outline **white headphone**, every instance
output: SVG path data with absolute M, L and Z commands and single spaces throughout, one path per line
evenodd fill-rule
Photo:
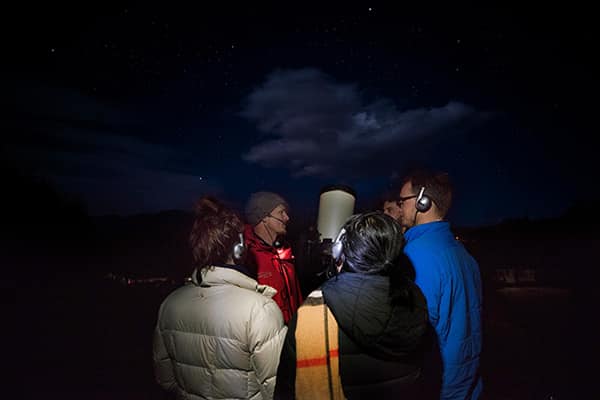
M 244 257 L 246 250 L 243 234 L 239 232 L 239 242 L 236 242 L 233 247 L 232 256 L 233 259 L 235 263 L 242 261 Z
M 332 245 L 332 249 L 331 252 L 336 265 L 338 264 L 343 254 L 342 249 L 343 251 L 343 244 L 341 241 L 342 236 L 346 233 L 346 232 L 345 228 L 342 228 L 339 233 L 335 241 Z

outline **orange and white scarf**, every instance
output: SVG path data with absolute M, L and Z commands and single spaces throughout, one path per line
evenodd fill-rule
M 339 373 L 339 354 L 338 325 L 333 315 L 325 303 L 321 291 L 313 291 L 297 312 L 297 322 L 295 334 L 296 344 L 296 374 L 295 387 L 296 399 L 320 399 L 343 400 L 344 396 Z

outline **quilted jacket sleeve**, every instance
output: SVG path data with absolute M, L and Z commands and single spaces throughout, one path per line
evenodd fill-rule
M 154 332 L 153 343 L 153 362 L 155 379 L 161 387 L 168 391 L 175 391 L 177 386 L 172 366 L 171 360 L 168 354 L 158 325 L 157 325 Z
M 280 310 L 276 303 L 271 300 L 263 305 L 258 306 L 249 327 L 249 345 L 251 353 L 251 363 L 256 375 L 257 380 L 261 386 L 261 390 L 262 398 L 267 399 L 273 398 L 280 353 L 286 336 L 287 328 L 284 324 L 282 315 Z

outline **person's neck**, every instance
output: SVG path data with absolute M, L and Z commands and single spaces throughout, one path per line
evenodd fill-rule
M 267 244 L 271 246 L 276 237 L 270 237 L 273 236 L 264 225 L 258 224 L 260 225 L 255 226 L 253 230 L 257 237 Z
M 435 222 L 439 222 L 444 220 L 440 217 L 436 215 L 432 215 L 420 214 L 421 218 L 418 219 L 417 224 L 418 225 Z

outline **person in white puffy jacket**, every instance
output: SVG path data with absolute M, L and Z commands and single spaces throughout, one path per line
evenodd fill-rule
M 160 386 L 173 393 L 180 399 L 272 399 L 280 353 L 287 332 L 280 309 L 271 298 L 277 291 L 271 287 L 259 284 L 243 265 L 245 250 L 242 232 L 244 225 L 238 215 L 213 198 L 203 197 L 196 205 L 196 219 L 190 235 L 190 241 L 196 266 L 188 282 L 171 293 L 160 306 L 153 342 L 153 357 L 155 377 Z

